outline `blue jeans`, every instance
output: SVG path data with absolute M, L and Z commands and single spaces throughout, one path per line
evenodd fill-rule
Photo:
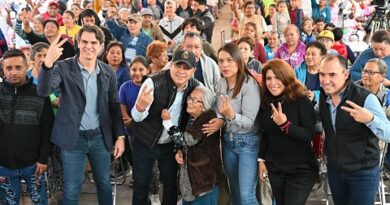
M 106 148 L 102 134 L 93 134 L 95 135 L 84 134 L 80 134 L 76 148 L 72 150 L 61 149 L 61 157 L 63 162 L 64 178 L 64 192 L 63 205 L 79 205 L 79 198 L 85 175 L 86 161 L 87 155 L 90 162 L 93 174 L 93 177 L 97 187 L 97 194 L 99 205 L 109 205 L 113 203 L 112 192 L 112 188 L 109 177 L 110 169 L 110 157 L 111 153 Z
M 189 201 L 189 202 L 183 200 L 182 205 L 216 205 L 218 204 L 219 188 L 218 186 L 214 186 L 210 193 L 208 193 L 199 197 L 195 197 L 197 198 L 193 201 Z
M 380 168 L 379 170 L 379 165 L 373 168 L 356 171 L 351 172 L 339 171 L 334 170 L 328 166 L 327 170 L 330 189 L 331 189 L 332 197 L 335 205 L 363 205 L 374 204 L 377 191 L 378 191 Z
M 257 161 L 259 149 L 259 139 L 258 135 L 254 133 L 240 134 L 235 134 L 232 138 L 229 133 L 225 133 L 223 143 L 223 155 L 224 167 L 228 177 L 230 186 L 231 192 L 232 201 L 233 205 L 259 205 L 256 196 L 256 188 L 258 176 L 258 163 Z
M 32 201 L 35 205 L 47 205 L 48 203 L 47 193 L 46 192 L 45 179 L 44 175 L 35 176 L 36 165 L 32 165 L 27 167 L 19 169 L 10 169 L 0 166 L 0 204 L 4 203 L 8 205 L 18 205 L 19 203 L 21 190 L 20 189 L 20 185 L 22 178 L 26 182 L 28 191 L 30 194 Z

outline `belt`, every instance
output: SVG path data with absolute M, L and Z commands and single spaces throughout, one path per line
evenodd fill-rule
M 83 130 L 79 130 L 79 135 L 82 136 L 89 137 L 93 137 L 97 135 L 101 134 L 101 132 L 100 127 L 99 127 L 95 129 Z

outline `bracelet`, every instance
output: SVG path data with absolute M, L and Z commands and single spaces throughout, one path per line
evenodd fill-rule
M 288 134 L 289 128 L 292 123 L 291 122 L 287 120 L 286 122 L 279 126 L 279 127 L 283 133 L 284 132 L 286 134 Z

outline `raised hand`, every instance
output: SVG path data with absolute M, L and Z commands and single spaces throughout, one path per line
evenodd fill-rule
M 152 103 L 153 99 L 153 94 L 152 96 L 153 89 L 151 88 L 149 89 L 146 85 L 144 88 L 139 95 L 139 96 L 136 103 L 136 109 L 140 112 L 144 112 L 148 106 Z
M 349 112 L 350 116 L 356 121 L 362 123 L 367 123 L 372 121 L 374 117 L 374 115 L 369 111 L 366 108 L 362 107 L 351 101 L 347 100 L 346 102 L 351 108 L 344 106 L 341 107 L 341 109 L 347 112 Z
M 169 109 L 163 109 L 161 115 L 162 120 L 170 120 L 171 118 L 170 114 L 168 110 Z
M 274 105 L 271 102 L 272 115 L 271 117 L 275 123 L 279 126 L 286 122 L 287 121 L 287 117 L 286 116 L 283 112 L 282 107 L 280 102 L 278 102 L 278 109 L 276 109 Z
M 219 111 L 226 119 L 230 120 L 235 118 L 235 111 L 234 111 L 232 106 L 230 102 L 230 100 L 228 96 L 220 96 L 220 100 Z
M 62 39 L 60 42 L 60 35 L 58 35 L 54 41 L 51 44 L 47 52 L 44 63 L 46 67 L 51 68 L 53 67 L 54 63 L 55 62 L 56 62 L 63 53 L 63 49 L 61 46 L 68 40 L 66 39 Z

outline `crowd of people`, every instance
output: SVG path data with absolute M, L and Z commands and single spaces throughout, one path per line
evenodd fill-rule
M 111 181 L 132 173 L 132 205 L 173 205 L 179 203 L 185 205 L 285 205 L 304 205 L 319 177 L 319 156 L 313 146 L 313 138 L 320 136 L 325 148 L 327 179 L 335 205 L 370 205 L 374 203 L 379 184 L 380 156 L 385 154 L 390 165 L 390 151 L 386 152 L 380 142 L 390 142 L 390 71 L 390 30 L 372 30 L 368 23 L 376 8 L 370 0 L 318 0 L 269 0 L 265 1 L 241 0 L 93 0 L 24 1 L 14 0 L 0 2 L 0 68 L 0 204 L 19 204 L 21 193 L 20 182 L 25 180 L 32 202 L 37 205 L 49 204 L 50 198 L 64 205 L 80 204 L 80 194 L 86 173 L 91 171 L 97 191 L 97 200 L 100 205 L 113 204 Z M 232 12 L 231 39 L 219 48 L 212 46 L 215 24 L 223 4 L 228 4 Z M 113 161 L 120 161 L 121 166 L 112 173 L 110 166 Z M 161 201 L 159 191 L 160 183 L 163 187 Z

